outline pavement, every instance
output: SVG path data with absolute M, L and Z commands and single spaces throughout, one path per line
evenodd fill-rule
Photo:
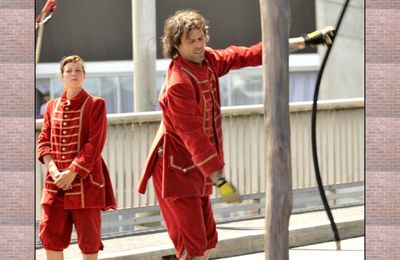
M 343 240 L 341 242 L 341 250 L 339 251 L 336 250 L 336 242 L 331 242 L 323 243 L 301 247 L 293 248 L 289 250 L 289 256 L 290 260 L 322 260 L 320 259 L 329 260 L 364 260 L 364 236 L 361 237 Z M 261 253 L 257 253 L 225 258 L 216 258 L 222 260 L 265 260 L 264 252 L 259 252 Z
M 289 233 L 290 259 L 299 260 L 305 259 L 309 260 L 318 259 L 328 260 L 333 259 L 363 259 L 364 250 L 363 246 L 364 226 L 364 206 L 334 209 L 332 212 L 342 240 L 342 251 L 335 251 L 335 243 L 325 243 L 333 240 L 330 224 L 325 211 L 318 211 L 291 215 L 289 226 Z M 219 240 L 217 248 L 212 251 L 210 259 L 249 260 L 264 259 L 264 218 L 226 223 L 217 225 Z M 166 231 L 149 234 L 144 234 L 103 240 L 104 250 L 99 253 L 99 259 L 118 260 L 138 259 L 143 260 L 160 260 L 162 256 L 174 254 L 174 249 Z M 65 260 L 76 259 L 81 259 L 78 246 L 74 244 L 64 251 Z M 44 249 L 37 249 L 36 254 L 36 260 L 46 259 Z M 351 238 L 357 238 L 355 243 Z

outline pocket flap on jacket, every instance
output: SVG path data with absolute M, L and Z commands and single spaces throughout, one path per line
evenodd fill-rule
M 186 173 L 191 170 L 195 168 L 196 168 L 196 166 L 192 161 L 190 158 L 180 157 L 174 157 L 172 154 L 170 157 L 169 155 L 169 159 L 168 163 L 169 167 L 179 171 L 183 173 Z

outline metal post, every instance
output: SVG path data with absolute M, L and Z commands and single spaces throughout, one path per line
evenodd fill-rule
M 292 208 L 292 191 L 290 145 L 289 99 L 288 43 L 290 16 L 289 0 L 260 0 L 261 19 L 262 25 L 263 57 L 264 112 L 266 164 L 266 197 L 265 220 L 265 260 L 289 260 L 289 233 L 288 229 L 290 216 Z
M 42 13 L 39 24 L 38 29 L 37 39 L 36 46 L 35 60 L 35 64 L 37 64 L 39 63 L 41 50 L 43 36 L 44 30 L 44 26 L 43 21 L 46 16 L 47 13 L 45 12 L 43 13 Z
M 135 112 L 146 111 L 152 111 L 156 109 L 157 105 L 156 78 L 156 35 L 155 0 L 132 0 L 132 16 L 133 40 L 134 80 L 134 106 L 133 108 Z

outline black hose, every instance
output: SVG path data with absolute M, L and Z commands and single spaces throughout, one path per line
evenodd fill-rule
M 329 218 L 334 236 L 336 242 L 337 250 L 340 250 L 340 239 L 337 227 L 330 209 L 322 182 L 320 173 L 317 153 L 316 134 L 316 125 L 317 105 L 319 90 L 321 81 L 325 66 L 329 56 L 332 46 L 333 46 L 335 37 L 332 43 L 328 48 L 326 52 L 320 69 L 318 75 L 315 88 L 313 100 L 312 113 L 311 127 L 312 149 L 313 157 L 315 173 L 319 191 L 323 204 Z M 339 31 L 340 26 L 345 12 L 348 6 L 349 0 L 346 0 L 335 28 L 336 32 L 335 36 L 336 36 Z

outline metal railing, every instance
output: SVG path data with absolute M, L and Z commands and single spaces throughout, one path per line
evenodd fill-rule
M 346 185 L 357 184 L 357 193 L 362 204 L 364 173 L 364 99 L 355 99 L 320 101 L 318 106 L 317 127 L 318 154 L 324 186 L 331 187 L 335 194 L 337 188 L 342 188 Z M 106 146 L 103 151 L 103 156 L 108 166 L 119 209 L 123 212 L 135 214 L 152 210 L 157 211 L 155 193 L 150 183 L 146 195 L 141 195 L 135 191 L 146 160 L 147 154 L 161 118 L 160 112 L 133 113 L 108 115 L 108 130 Z M 254 105 L 239 107 L 222 107 L 223 125 L 223 137 L 225 164 L 225 174 L 237 187 L 245 199 L 256 205 L 248 206 L 242 205 L 242 209 L 252 208 L 260 213 L 261 206 L 266 184 L 265 171 L 266 163 L 264 153 L 264 130 L 263 105 Z M 294 194 L 316 187 L 312 158 L 310 137 L 311 115 L 311 102 L 290 103 L 292 175 Z M 37 162 L 36 197 L 40 198 L 44 176 L 44 167 Z M 40 215 L 40 200 L 36 199 L 36 220 Z M 160 216 L 154 216 L 142 222 L 160 221 Z M 126 223 L 137 225 L 139 220 L 130 218 Z M 42 120 L 37 120 L 36 129 L 38 134 L 41 128 Z M 212 196 L 214 203 L 219 203 L 215 192 Z M 111 220 L 116 213 L 106 213 Z M 111 227 L 104 221 L 104 228 Z M 346 196 L 350 199 L 355 194 Z

